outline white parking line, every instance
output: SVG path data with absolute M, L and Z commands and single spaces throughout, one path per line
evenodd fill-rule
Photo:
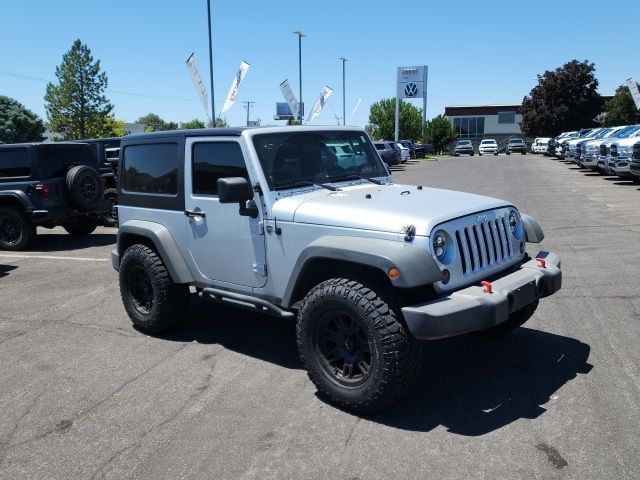
M 111 259 L 97 258 L 69 257 L 63 256 L 34 255 L 7 254 L 0 254 L 0 258 L 26 258 L 45 259 L 68 260 L 86 261 L 103 262 L 109 262 Z

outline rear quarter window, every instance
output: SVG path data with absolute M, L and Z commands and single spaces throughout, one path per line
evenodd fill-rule
M 123 190 L 127 192 L 161 195 L 177 195 L 178 189 L 178 169 L 179 165 L 178 146 L 174 143 L 155 143 L 151 144 L 126 146 L 122 154 L 123 170 Z
M 26 148 L 19 148 L 21 149 L 4 150 L 0 150 L 0 178 L 11 178 L 30 177 L 30 165 L 28 152 Z

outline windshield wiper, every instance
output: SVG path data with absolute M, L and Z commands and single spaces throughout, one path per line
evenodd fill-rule
M 379 185 L 383 185 L 386 183 L 382 181 L 377 179 L 365 177 L 363 177 L 359 175 L 353 174 L 349 174 L 351 175 L 347 175 L 339 177 L 333 177 L 329 179 L 333 182 L 350 180 L 354 179 L 358 179 L 363 180 Z
M 326 184 L 309 181 L 300 181 L 291 184 L 287 184 L 278 186 L 274 189 L 279 190 L 289 188 L 301 187 L 306 186 L 316 186 L 332 191 L 341 190 L 337 187 L 332 186 Z

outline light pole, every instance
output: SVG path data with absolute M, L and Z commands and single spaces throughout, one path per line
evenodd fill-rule
M 302 110 L 303 106 L 302 95 L 302 82 L 301 59 L 301 38 L 307 36 L 301 31 L 295 31 L 294 34 L 298 36 L 299 50 L 299 100 L 300 104 L 299 109 L 299 121 L 302 126 L 302 114 L 303 114 Z
M 343 127 L 346 123 L 346 111 L 345 100 L 346 96 L 345 83 L 345 64 L 347 60 L 347 59 L 343 57 L 339 57 L 342 62 L 342 73 L 343 95 Z
M 213 66 L 212 40 L 211 19 L 211 13 L 210 0 L 207 0 L 208 35 L 209 43 L 209 56 L 210 78 L 211 101 L 212 123 L 212 127 L 216 127 L 215 107 L 214 98 Z

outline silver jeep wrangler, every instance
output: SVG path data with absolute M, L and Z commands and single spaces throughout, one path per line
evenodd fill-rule
M 525 252 L 525 242 L 539 243 L 544 237 L 538 222 L 504 201 L 471 194 L 395 183 L 366 133 L 360 129 L 339 127 L 284 127 L 207 129 L 126 136 L 122 141 L 118 187 L 118 243 L 112 254 L 113 267 L 119 271 L 121 295 L 126 311 L 138 330 L 154 333 L 165 331 L 187 316 L 190 290 L 212 300 L 281 317 L 297 318 L 297 342 L 301 360 L 316 388 L 340 406 L 360 412 L 377 411 L 399 398 L 415 383 L 421 366 L 422 340 L 436 339 L 481 330 L 503 333 L 521 325 L 532 316 L 540 298 L 554 294 L 561 286 L 560 260 L 554 253 L 540 252 L 532 257 Z M 349 151 L 350 155 L 336 155 L 335 151 Z

